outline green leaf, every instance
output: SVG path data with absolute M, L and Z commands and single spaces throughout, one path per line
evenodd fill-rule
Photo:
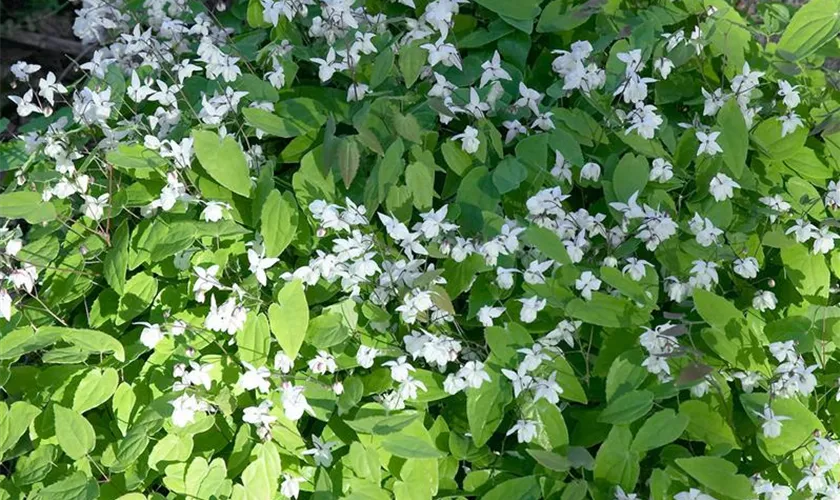
M 338 140 L 336 151 L 338 167 L 346 189 L 349 188 L 355 178 L 359 168 L 360 159 L 360 155 L 357 143 L 352 137 L 343 137 Z
M 127 145 L 121 143 L 117 148 L 107 153 L 105 158 L 107 162 L 120 169 L 131 171 L 141 169 L 154 169 L 166 166 L 167 161 L 156 152 L 140 144 Z M 148 178 L 147 176 L 142 178 Z
M 194 147 L 196 155 L 201 165 L 214 180 L 231 191 L 245 197 L 249 197 L 251 189 L 250 173 L 245 155 L 236 140 L 230 135 L 222 139 L 214 132 L 199 130 L 194 130 L 192 135 L 194 139 Z
M 370 88 L 374 89 L 377 87 L 389 77 L 393 66 L 395 57 L 391 47 L 387 47 L 378 54 L 374 60 L 370 83 Z
M 781 460 L 791 452 L 798 449 L 818 431 L 823 435 L 826 431 L 825 427 L 818 417 L 805 406 L 795 398 L 775 398 L 771 403 L 767 394 L 752 393 L 752 394 L 740 394 L 740 400 L 747 415 L 756 427 L 756 438 L 762 453 L 772 460 Z M 759 416 L 769 402 L 775 415 L 790 418 L 782 422 L 781 434 L 773 438 L 765 437 L 760 425 L 764 422 Z M 809 464 L 797 463 L 801 468 Z M 807 450 L 801 450 L 807 455 Z
M 279 486 L 278 481 L 281 471 L 281 460 L 276 447 L 273 442 L 267 441 L 260 450 L 257 455 L 257 459 L 249 464 L 242 474 L 242 480 L 246 490 L 249 499 L 260 500 L 270 500 L 274 498 Z
M 649 450 L 663 446 L 676 440 L 680 437 L 685 430 L 689 422 L 689 418 L 682 414 L 677 414 L 671 409 L 665 409 L 654 414 L 646 420 L 635 436 L 631 448 L 635 452 L 643 454 Z
M 600 447 L 597 453 L 595 461 L 594 476 L 596 480 L 603 480 L 612 485 L 619 485 L 626 491 L 633 491 L 639 478 L 640 469 L 638 453 L 631 450 L 633 436 L 630 430 L 624 426 L 613 426 L 607 438 Z
M 689 439 L 702 441 L 713 447 L 721 447 L 740 448 L 732 428 L 721 413 L 711 407 L 708 403 L 698 400 L 690 400 L 682 403 L 679 408 L 679 414 L 688 417 L 686 432 Z
M 99 498 L 99 485 L 95 478 L 87 476 L 84 472 L 79 471 L 72 474 L 66 478 L 51 484 L 45 488 L 40 490 L 30 498 L 34 500 L 93 500 Z
M 116 370 L 112 368 L 101 369 L 99 368 L 92 368 L 81 380 L 74 394 L 72 409 L 81 414 L 88 410 L 96 407 L 107 401 L 114 393 L 119 383 L 119 376 Z
M 422 69 L 426 62 L 427 58 L 427 52 L 423 49 L 419 47 L 423 42 L 416 41 L 400 48 L 398 62 L 399 68 L 404 80 L 407 88 L 411 88 L 418 78 Z
M 647 158 L 628 153 L 624 155 L 616 166 L 612 177 L 613 185 L 613 189 L 618 201 L 625 202 L 636 192 L 641 193 L 647 184 L 650 171 Z
M 13 447 L 21 437 L 32 422 L 42 411 L 26 401 L 18 401 L 13 403 L 10 407 L 7 407 L 5 402 L 0 403 L 0 459 L 5 452 Z
M 50 202 L 44 202 L 40 194 L 32 191 L 19 191 L 0 194 L 0 218 L 15 219 L 23 219 L 30 223 L 34 224 L 54 220 L 57 215 L 54 205 Z
M 404 434 L 396 434 L 387 436 L 383 441 L 382 446 L 384 450 L 398 457 L 410 459 L 411 458 L 440 458 L 445 455 L 431 444 L 421 438 Z
M 737 467 L 732 463 L 722 458 L 703 456 L 702 457 L 680 458 L 675 460 L 676 464 L 702 485 L 722 497 L 737 500 L 747 500 L 754 497 L 751 481 L 745 476 L 737 474 Z
M 158 288 L 157 281 L 151 275 L 146 272 L 142 272 L 133 276 L 126 284 L 124 295 L 119 298 L 119 302 L 117 313 L 122 322 L 127 322 L 132 320 L 145 311 L 151 304 L 157 294 Z
M 538 33 L 548 33 L 566 31 L 570 31 L 579 26 L 587 22 L 590 17 L 601 9 L 601 5 L 606 2 L 599 0 L 586 2 L 578 5 L 574 5 L 564 0 L 554 0 L 545 6 L 536 28 Z
M 411 193 L 413 205 L 419 210 L 427 210 L 432 208 L 433 199 L 435 195 L 434 183 L 435 173 L 433 168 L 421 162 L 415 162 L 408 165 L 405 171 L 405 182 Z
M 781 256 L 787 272 L 787 276 L 794 285 L 799 293 L 806 297 L 813 297 L 828 298 L 830 289 L 830 272 L 824 255 L 820 254 L 814 255 L 804 245 L 798 244 L 781 249 Z
M 189 459 L 193 450 L 194 443 L 192 437 L 188 435 L 168 434 L 155 444 L 150 453 L 148 459 L 148 464 L 150 468 L 157 470 L 161 462 L 183 462 Z
M 652 408 L 654 395 L 652 392 L 644 390 L 633 390 L 622 395 L 611 401 L 598 417 L 599 422 L 611 424 L 629 424 L 642 417 Z
M 559 408 L 555 405 L 548 402 L 547 400 L 541 399 L 525 411 L 523 415 L 526 419 L 538 422 L 538 431 L 533 443 L 540 445 L 546 449 L 551 450 L 564 449 L 569 443 L 569 437 L 565 420 Z
M 701 289 L 696 289 L 693 295 L 695 306 L 699 314 L 707 323 L 713 327 L 723 331 L 731 324 L 739 324 L 743 322 L 743 315 L 730 301 L 711 292 Z
M 719 140 L 720 145 L 723 150 L 723 157 L 724 163 L 736 177 L 740 177 L 746 164 L 748 145 L 748 129 L 737 101 L 731 99 L 718 111 L 717 122 L 721 129 Z
M 499 426 L 505 414 L 505 408 L 512 399 L 512 392 L 506 379 L 497 371 L 488 368 L 487 373 L 491 376 L 491 381 L 483 383 L 479 389 L 472 388 L 466 389 L 467 399 L 467 418 L 473 441 L 476 446 L 482 446 L 487 442 Z
M 526 180 L 528 172 L 527 168 L 523 165 L 513 156 L 508 156 L 501 161 L 492 172 L 493 183 L 497 188 L 500 194 L 504 194 L 518 188 L 522 182 Z
M 264 314 L 256 314 L 252 312 L 248 314 L 248 317 L 244 325 L 235 335 L 237 350 L 240 359 L 256 367 L 267 366 L 271 340 L 268 320 Z
M 476 3 L 502 16 L 510 18 L 514 20 L 530 20 L 535 18 L 540 12 L 539 8 L 540 0 L 524 0 L 516 2 L 512 2 L 508 0 L 476 0 Z
M 36 331 L 32 328 L 27 326 L 13 330 L 0 338 L 0 360 L 16 359 L 23 355 L 49 346 L 56 342 L 61 338 L 61 334 L 52 330 L 42 328 Z
M 548 229 L 534 225 L 527 228 L 524 234 L 525 241 L 548 257 L 560 264 L 572 264 L 565 247 L 562 241 L 554 232 Z
M 272 332 L 283 350 L 290 358 L 295 359 L 305 338 L 309 322 L 309 310 L 302 283 L 297 279 L 286 284 L 278 293 L 276 302 L 269 307 L 269 320 Z
M 536 449 L 528 449 L 527 453 L 533 457 L 540 465 L 554 471 L 564 472 L 570 469 L 571 465 L 568 459 L 562 455 L 548 451 Z
M 70 343 L 86 351 L 93 353 L 104 353 L 111 352 L 118 361 L 125 361 L 125 351 L 123 345 L 115 338 L 105 333 L 94 330 L 57 327 L 50 326 L 40 329 L 52 335 L 58 335 L 65 341 Z
M 77 460 L 84 457 L 95 448 L 95 435 L 94 430 L 90 423 L 79 412 L 55 404 L 53 408 L 55 416 L 55 430 L 59 445 L 66 454 L 72 459 Z
M 299 214 L 296 202 L 293 195 L 289 192 L 281 193 L 277 190 L 271 190 L 262 208 L 260 219 L 260 233 L 263 238 L 266 257 L 277 257 L 285 250 L 295 237 L 299 222 Z
M 750 137 L 758 152 L 774 161 L 782 161 L 791 158 L 799 152 L 804 145 L 808 135 L 808 127 L 798 127 L 794 132 L 790 133 L 783 138 L 781 134 L 782 129 L 780 121 L 775 117 L 770 117 L 759 124 L 754 129 Z
M 111 244 L 111 248 L 105 256 L 103 263 L 103 273 L 108 285 L 119 295 L 123 295 L 126 282 L 126 275 L 128 263 L 129 235 L 128 222 L 124 220 L 112 235 Z
M 648 311 L 637 307 L 634 303 L 626 299 L 611 296 L 604 293 L 597 292 L 592 294 L 592 299 L 588 301 L 580 299 L 573 299 L 567 305 L 566 313 L 573 318 L 592 324 L 613 328 L 620 328 L 629 325 L 641 325 L 648 321 L 650 316 Z
M 811 0 L 806 3 L 796 12 L 784 31 L 778 43 L 776 50 L 778 54 L 787 59 L 793 61 L 807 57 L 815 52 L 824 45 L 836 39 L 840 32 L 840 16 L 837 15 L 840 10 L 840 0 Z
M 482 500 L 538 500 L 542 498 L 540 484 L 536 476 L 527 476 L 507 480 L 498 485 L 482 496 Z

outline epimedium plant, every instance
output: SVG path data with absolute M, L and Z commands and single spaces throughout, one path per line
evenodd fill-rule
M 833 357 L 840 328 L 834 280 L 840 273 L 836 218 L 840 197 L 840 94 L 828 60 L 840 56 L 839 0 L 813 0 L 798 8 L 767 2 L 748 20 L 723 0 L 650 1 L 482 0 L 249 0 L 211 6 L 185 0 L 83 1 L 73 29 L 82 41 L 99 45 L 72 85 L 23 61 L 12 66 L 18 88 L 10 97 L 24 123 L 3 149 L 0 317 L 0 497 L 59 499 L 488 498 L 739 500 L 838 497 L 840 366 Z

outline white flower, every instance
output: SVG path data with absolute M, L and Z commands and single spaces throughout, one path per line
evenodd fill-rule
M 519 82 L 519 88 L 520 98 L 513 105 L 518 108 L 528 107 L 534 114 L 538 115 L 540 114 L 539 105 L 544 96 L 536 90 L 530 89 L 522 82 Z
M 461 144 L 462 150 L 469 154 L 473 154 L 478 151 L 480 145 L 480 141 L 478 138 L 478 130 L 468 125 L 463 132 L 452 137 L 453 140 L 461 140 L 462 146 Z
M 294 366 L 294 361 L 287 355 L 281 351 L 275 355 L 274 362 L 274 369 L 282 372 L 280 373 L 288 374 Z
M 701 92 L 705 99 L 703 114 L 705 116 L 714 116 L 723 106 L 729 98 L 731 96 L 723 94 L 722 89 L 718 89 L 711 93 L 707 92 L 705 88 L 701 88 Z
M 559 395 L 563 394 L 564 390 L 556 383 L 555 379 L 557 374 L 556 372 L 552 372 L 548 379 L 535 378 L 534 388 L 534 397 L 533 402 L 536 403 L 541 399 L 545 399 L 552 404 L 557 404 L 559 401 Z
M 514 281 L 514 273 L 518 272 L 518 270 L 511 268 L 496 268 L 496 284 L 501 288 L 505 290 L 512 288 Z
M 803 243 L 814 237 L 817 231 L 817 227 L 802 219 L 796 219 L 794 225 L 785 231 L 785 235 L 794 234 L 795 242 L 799 243 Z
M 446 378 L 443 383 L 444 391 L 451 395 L 454 395 L 458 393 L 467 388 L 467 383 L 465 379 L 456 375 L 450 373 Z
M 788 114 L 780 116 L 778 119 L 782 124 L 781 137 L 784 137 L 789 134 L 794 132 L 798 127 L 804 127 L 804 124 L 802 120 L 794 111 L 790 111 Z
M 759 269 L 759 265 L 757 259 L 753 257 L 748 257 L 741 259 L 736 259 L 733 264 L 733 269 L 735 273 L 747 279 L 752 279 L 757 276 Z
M 538 424 L 536 421 L 526 420 L 517 420 L 516 424 L 507 431 L 506 435 L 508 436 L 516 433 L 518 443 L 529 443 L 536 437 Z
M 205 319 L 204 326 L 211 331 L 220 332 L 226 332 L 230 335 L 233 335 L 243 327 L 247 319 L 247 310 L 243 307 L 238 305 L 235 298 L 231 297 L 224 303 L 220 306 L 217 305 L 214 294 L 211 298 L 210 310 Z
M 243 422 L 259 426 L 269 426 L 278 419 L 268 413 L 272 406 L 272 402 L 266 399 L 257 406 L 246 407 L 243 411 Z
M 8 278 L 12 283 L 16 290 L 20 290 L 22 289 L 31 294 L 34 289 L 37 278 L 37 269 L 32 264 L 24 263 L 21 268 L 16 269 L 9 274 Z
M 397 360 L 387 361 L 382 365 L 390 367 L 391 379 L 396 382 L 402 382 L 409 378 L 409 372 L 415 371 L 415 369 L 411 364 L 407 362 L 405 356 L 400 356 Z
M 202 303 L 204 302 L 206 292 L 210 291 L 215 288 L 222 288 L 221 283 L 217 280 L 216 275 L 220 268 L 218 265 L 213 265 L 205 269 L 197 265 L 194 269 L 197 276 L 193 289 L 196 301 Z
M 695 488 L 691 488 L 690 490 L 678 493 L 674 496 L 674 500 L 716 500 L 714 497 L 710 496 Z
M 724 151 L 723 150 L 716 141 L 720 133 L 716 131 L 708 133 L 700 131 L 696 131 L 695 136 L 700 143 L 696 154 L 698 157 L 704 153 L 713 156 Z
M 772 291 L 757 291 L 752 302 L 753 307 L 761 312 L 768 310 L 773 310 L 776 308 L 777 302 L 776 296 Z
M 284 480 L 280 487 L 280 494 L 286 497 L 291 499 L 295 499 L 299 496 L 300 490 L 300 483 L 303 482 L 303 478 L 289 475 L 291 474 L 283 473 Z
M 331 450 L 340 443 L 331 441 L 327 442 L 321 441 L 318 437 L 313 435 L 312 438 L 314 448 L 308 449 L 302 452 L 303 455 L 312 455 L 315 461 L 318 466 L 329 467 L 332 463 L 333 458 Z
M 34 73 L 40 70 L 42 66 L 35 64 L 31 64 L 24 61 L 18 61 L 10 66 L 10 70 L 16 79 L 22 82 L 28 81 L 29 75 Z
M 547 260 L 542 262 L 535 260 L 529 264 L 528 268 L 524 271 L 523 276 L 526 283 L 533 285 L 545 283 L 544 273 L 550 269 L 555 263 L 551 260 Z
M 602 283 L 591 271 L 584 271 L 575 281 L 575 289 L 581 292 L 581 296 L 587 300 L 591 300 L 593 291 L 599 290 Z
M 790 83 L 784 80 L 778 81 L 779 87 L 778 95 L 783 97 L 783 102 L 786 107 L 790 109 L 796 108 L 800 103 L 800 95 L 795 89 L 800 86 L 791 86 Z
M 672 70 L 675 66 L 673 62 L 668 58 L 662 57 L 654 60 L 654 69 L 659 72 L 663 80 L 667 79 Z
M 347 96 L 346 98 L 347 102 L 353 102 L 362 101 L 366 95 L 371 91 L 368 85 L 363 83 L 354 83 L 349 86 Z
M 223 219 L 225 215 L 225 211 L 231 209 L 231 206 L 227 203 L 215 201 L 211 201 L 207 203 L 201 215 L 205 222 L 217 222 Z
M 528 372 L 520 365 L 516 372 L 508 369 L 501 369 L 502 374 L 512 382 L 515 397 L 519 396 L 521 392 L 531 387 L 534 379 L 526 373 Z
M 195 413 L 203 409 L 204 405 L 193 395 L 184 394 L 169 403 L 173 406 L 172 421 L 176 427 L 184 427 L 193 422 L 195 417 Z
M 627 264 L 623 267 L 622 272 L 624 274 L 630 274 L 631 279 L 635 281 L 639 281 L 645 277 L 646 273 L 646 267 L 653 267 L 653 264 L 644 260 L 631 257 L 627 258 Z
M 479 87 L 482 88 L 491 81 L 506 80 L 510 80 L 512 79 L 509 73 L 501 67 L 501 61 L 499 51 L 494 51 L 494 53 L 490 60 L 484 62 L 481 66 L 483 70 L 480 81 Z
M 402 400 L 416 399 L 418 395 L 418 391 L 422 390 L 424 393 L 427 389 L 424 383 L 409 376 L 405 380 L 401 381 L 397 391 Z
M 326 59 L 314 58 L 309 60 L 319 65 L 319 79 L 323 82 L 328 82 L 337 71 L 341 71 L 348 68 L 347 64 L 336 61 L 336 52 L 334 48 L 330 47 Z
M 673 166 L 666 160 L 662 158 L 655 158 L 652 163 L 652 167 L 649 176 L 649 180 L 652 182 L 660 182 L 664 183 L 669 181 L 673 176 Z
M 263 393 L 268 393 L 271 385 L 268 379 L 271 375 L 271 373 L 266 367 L 261 367 L 257 368 L 246 362 L 242 361 L 243 366 L 248 370 L 240 376 L 238 384 L 245 390 L 252 390 L 256 389 Z
M 714 176 L 710 182 L 709 189 L 710 192 L 716 201 L 720 202 L 733 197 L 734 193 L 733 189 L 742 187 L 738 183 L 724 173 L 719 173 Z
M 517 299 L 522 305 L 520 313 L 520 320 L 524 323 L 531 323 L 536 319 L 537 313 L 543 309 L 547 303 L 547 299 L 541 299 L 536 296 L 522 299 Z
M 285 382 L 282 387 L 283 388 L 281 401 L 284 411 L 285 417 L 292 421 L 296 421 L 300 419 L 305 411 L 313 415 L 313 411 L 303 394 L 304 390 L 304 386 L 294 386 L 289 382 Z
M 589 162 L 584 165 L 581 170 L 580 176 L 581 180 L 589 180 L 595 182 L 597 182 L 600 177 L 601 173 L 601 168 L 598 164 L 593 162 Z
M 480 323 L 485 327 L 491 327 L 494 323 L 494 319 L 502 315 L 505 311 L 505 307 L 494 307 L 487 305 L 480 308 L 477 314 L 477 317 Z
M 763 436 L 769 438 L 775 438 L 780 436 L 782 428 L 782 422 L 786 420 L 790 420 L 790 417 L 775 414 L 768 404 L 764 406 L 763 413 L 755 412 L 763 421 L 762 426 Z
M 209 372 L 212 370 L 214 365 L 210 363 L 202 365 L 192 361 L 190 363 L 191 370 L 183 375 L 185 380 L 189 385 L 196 386 L 203 386 L 206 390 L 210 390 L 212 384 L 212 380 Z
M 317 356 L 308 362 L 309 369 L 316 374 L 322 375 L 326 373 L 333 373 L 337 370 L 337 365 L 333 356 L 326 351 L 320 350 Z
M 0 315 L 7 321 L 11 321 L 11 313 L 12 299 L 10 295 L 6 289 L 0 288 Z
M 840 238 L 840 235 L 832 232 L 828 226 L 817 229 L 818 230 L 811 234 L 814 239 L 813 246 L 813 254 L 826 254 L 832 250 L 835 245 L 834 240 Z
M 752 393 L 753 389 L 757 386 L 762 379 L 762 375 L 756 372 L 748 371 L 746 372 L 736 372 L 732 374 L 733 377 L 739 379 L 741 382 L 742 388 L 745 393 Z
M 690 270 L 691 276 L 688 283 L 693 287 L 703 288 L 709 290 L 718 283 L 719 277 L 716 270 L 717 266 L 716 262 L 697 260 L 693 261 L 693 266 Z
M 550 361 L 552 357 L 543 351 L 543 346 L 538 343 L 529 348 L 522 348 L 517 350 L 518 353 L 525 354 L 524 358 L 521 362 L 518 369 L 527 372 L 535 370 L 541 365 L 543 361 Z
M 141 332 L 140 341 L 143 345 L 150 349 L 154 349 L 157 344 L 164 338 L 164 333 L 159 325 L 146 323 L 137 323 L 145 326 Z
M 695 234 L 697 243 L 701 246 L 708 247 L 717 243 L 718 236 L 722 235 L 723 231 L 715 226 L 710 219 L 701 217 L 699 214 L 695 213 L 694 217 L 689 223 L 691 231 Z
M 356 360 L 359 365 L 364 368 L 370 368 L 373 366 L 375 358 L 379 355 L 379 350 L 373 347 L 361 345 L 358 350 L 356 356 Z
M 104 215 L 104 209 L 107 207 L 110 196 L 107 192 L 97 198 L 92 196 L 84 195 L 80 195 L 84 201 L 82 208 L 83 215 L 95 221 L 101 220 Z
M 458 372 L 457 376 L 464 379 L 467 386 L 476 389 L 480 388 L 483 382 L 492 382 L 491 378 L 484 368 L 484 363 L 477 361 L 468 361 Z
M 12 238 L 6 242 L 5 249 L 5 254 L 13 257 L 16 256 L 23 246 L 23 240 L 16 238 Z
M 277 258 L 266 258 L 263 253 L 258 253 L 252 248 L 247 251 L 249 263 L 249 271 L 253 273 L 260 284 L 264 286 L 267 284 L 267 278 L 265 271 L 270 268 L 280 260 Z
M 421 45 L 420 47 L 428 52 L 428 64 L 433 67 L 439 64 L 449 67 L 454 66 L 462 71 L 461 59 L 455 46 L 444 41 L 444 37 L 441 37 L 438 41 Z

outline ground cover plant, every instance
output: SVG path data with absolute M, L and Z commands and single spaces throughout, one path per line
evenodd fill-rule
M 17 83 L 8 95 L 20 117 L 14 139 L 0 145 L 0 279 L 0 498 L 69 499 L 453 498 L 599 500 L 773 500 L 840 497 L 840 391 L 838 277 L 840 273 L 840 94 L 834 62 L 840 54 L 840 0 L 813 0 L 800 7 L 765 2 L 744 14 L 723 0 L 550 0 L 256 0 L 213 3 L 182 0 L 82 0 L 73 30 L 85 44 L 98 44 L 75 82 L 23 61 L 12 66 Z

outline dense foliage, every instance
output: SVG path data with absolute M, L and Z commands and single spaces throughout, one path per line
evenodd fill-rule
M 565 0 L 249 0 L 207 5 L 187 0 L 83 0 L 73 29 L 85 43 L 98 44 L 79 82 L 62 82 L 25 61 L 15 65 L 18 136 L 3 145 L 0 246 L 0 498 L 79 499 L 453 498 L 599 500 L 773 500 L 840 496 L 840 364 L 834 357 L 840 338 L 838 215 L 840 208 L 840 78 L 823 63 L 840 55 L 840 0 L 812 0 L 799 9 L 768 2 L 748 19 L 723 0 L 593 0 L 580 4 Z

